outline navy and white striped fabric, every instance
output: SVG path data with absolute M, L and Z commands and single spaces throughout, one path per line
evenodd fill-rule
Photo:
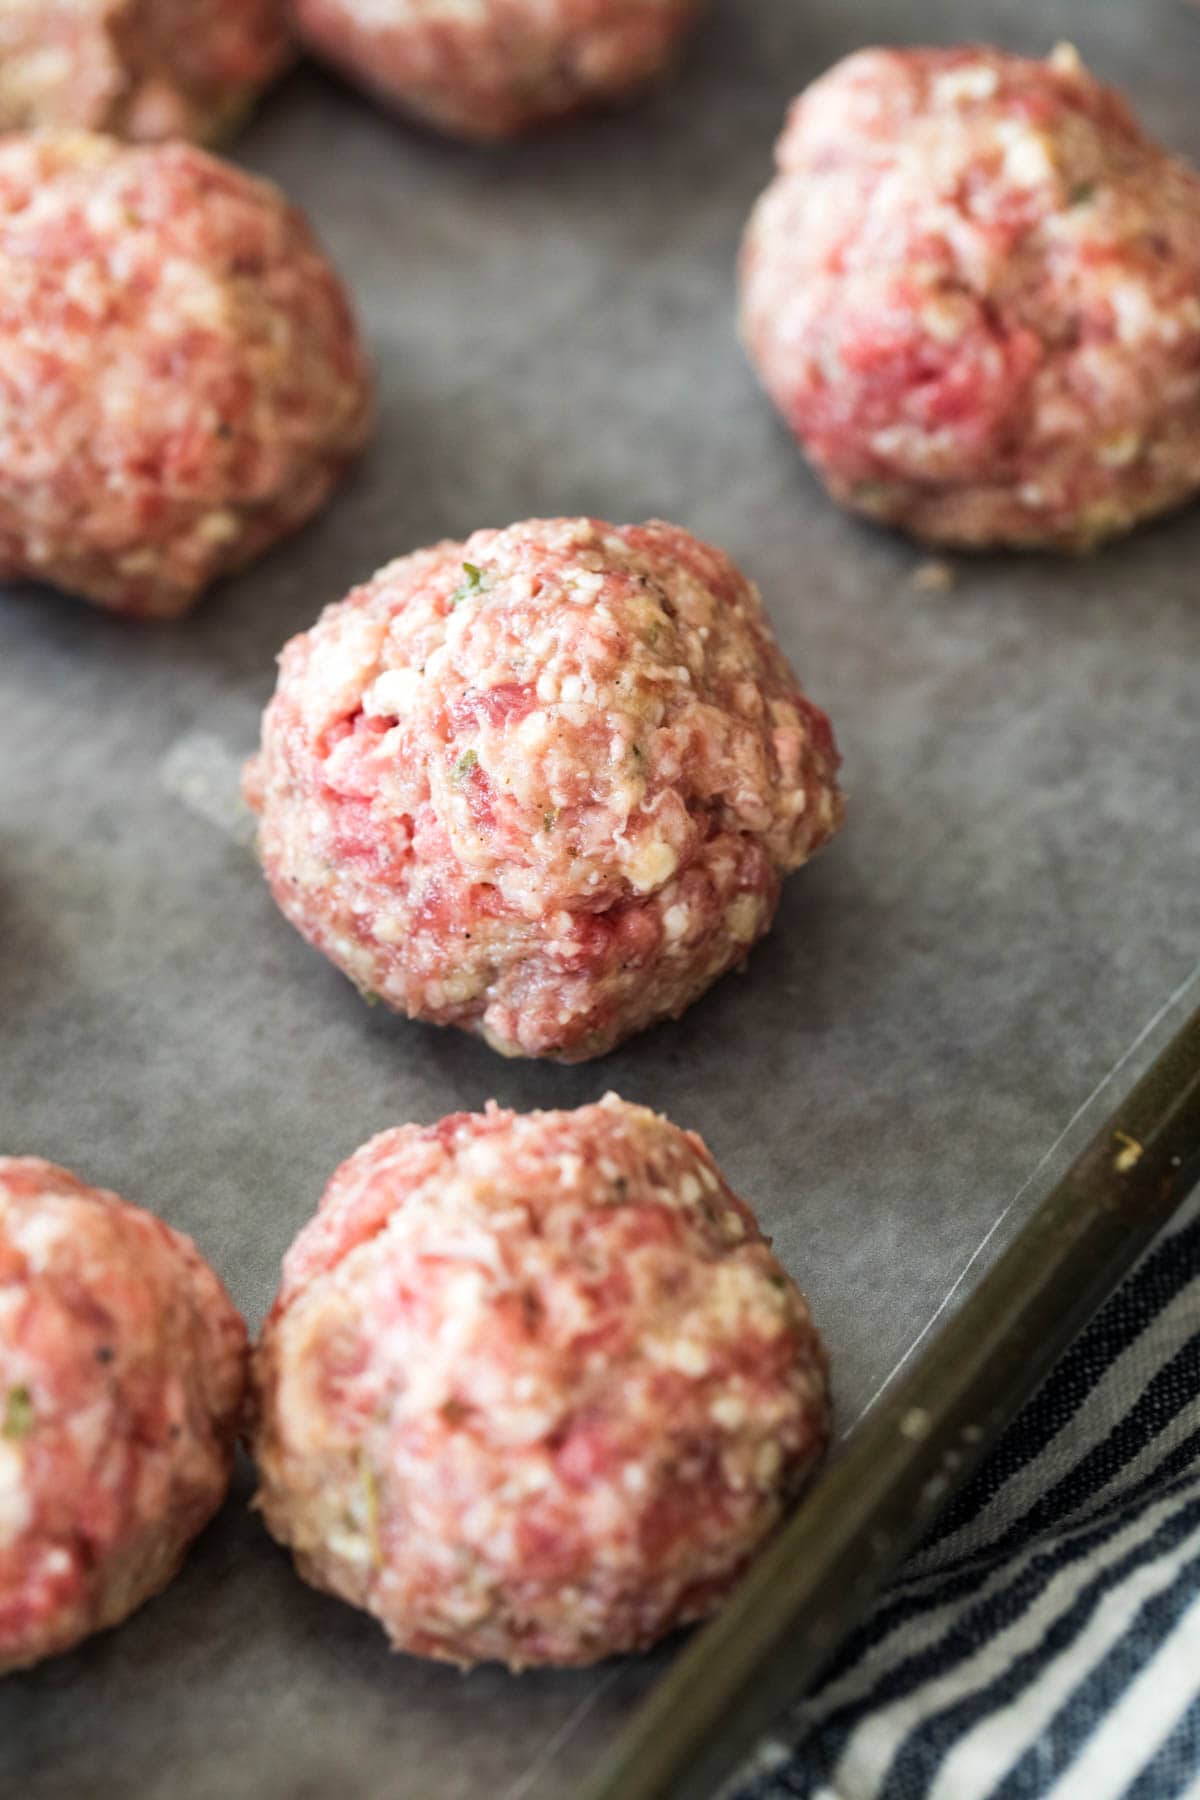
M 738 1785 L 738 1800 L 1174 1800 L 1200 1796 L 1200 1209 L 1194 1202 L 1084 1332 L 790 1724 L 787 1744 L 770 1745 L 755 1774 Z

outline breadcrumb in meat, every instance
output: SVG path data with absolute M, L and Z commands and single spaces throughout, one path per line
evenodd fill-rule
M 344 1163 L 286 1258 L 281 1289 L 254 1356 L 254 1447 L 261 1478 L 258 1502 L 271 1533 L 291 1547 L 305 1579 L 374 1614 L 396 1648 L 457 1663 L 580 1664 L 640 1648 L 715 1608 L 780 1518 L 826 1444 L 830 1419 L 826 1358 L 804 1300 L 698 1137 L 612 1095 L 577 1112 L 464 1114 L 382 1133 Z

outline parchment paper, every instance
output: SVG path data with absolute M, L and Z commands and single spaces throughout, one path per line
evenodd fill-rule
M 841 1426 L 849 1426 L 931 1321 L 984 1268 L 1091 1118 L 1136 1073 L 1183 1002 L 1198 950 L 1197 758 L 1200 508 L 1088 560 L 959 558 L 949 592 L 914 583 L 920 551 L 843 516 L 821 497 L 743 364 L 733 331 L 735 247 L 790 95 L 837 56 L 868 41 L 986 37 L 1040 54 L 1068 34 L 1170 143 L 1200 161 L 1200 14 L 1172 0 L 888 4 L 883 0 L 728 0 L 716 6 L 677 83 L 642 108 L 488 155 L 408 131 L 320 74 L 302 69 L 268 104 L 236 154 L 300 198 L 355 287 L 381 373 L 383 429 L 360 474 L 319 523 L 173 627 L 138 627 L 32 589 L 0 594 L 0 1145 L 52 1157 L 151 1206 L 196 1237 L 255 1323 L 271 1298 L 281 1255 L 340 1158 L 381 1127 L 484 1103 L 574 1106 L 613 1088 L 701 1129 L 807 1289 L 833 1349 Z M 280 920 L 239 834 L 230 772 L 253 743 L 281 641 L 389 556 L 480 524 L 581 510 L 623 521 L 660 513 L 724 544 L 761 583 L 786 649 L 839 730 L 851 807 L 844 837 L 790 884 L 773 938 L 687 1017 L 598 1064 L 571 1069 L 504 1063 L 481 1045 L 373 1011 Z M 0 1690 L 0 1793 L 26 1800 L 565 1800 L 665 1657 L 571 1675 L 460 1674 L 389 1655 L 374 1624 L 303 1587 L 247 1508 L 247 1473 L 172 1589 L 128 1624 Z

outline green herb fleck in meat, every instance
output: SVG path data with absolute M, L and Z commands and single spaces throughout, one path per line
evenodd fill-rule
M 476 597 L 487 589 L 485 578 L 479 567 L 468 561 L 462 565 L 466 578 L 452 594 L 450 604 L 454 608 L 467 599 Z
M 366 1533 L 369 1545 L 372 1566 L 378 1568 L 382 1561 L 379 1530 L 379 1498 L 378 1483 L 374 1472 L 367 1460 L 365 1453 L 360 1447 L 358 1454 L 358 1470 L 361 1483 L 364 1506 Z
M 453 771 L 453 778 L 457 781 L 461 781 L 477 766 L 478 758 L 475 750 L 471 748 L 463 753 L 455 764 Z
M 7 1439 L 20 1440 L 27 1436 L 33 1428 L 34 1418 L 32 1398 L 28 1388 L 23 1385 L 9 1390 L 4 1409 L 0 1435 Z

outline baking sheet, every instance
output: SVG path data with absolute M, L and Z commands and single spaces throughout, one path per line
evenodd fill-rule
M 920 551 L 844 517 L 821 498 L 744 367 L 733 333 L 733 254 L 790 94 L 861 42 L 984 37 L 1039 53 L 1069 35 L 1100 72 L 1127 85 L 1153 129 L 1200 162 L 1200 16 L 1180 0 L 1090 0 L 891 5 L 882 0 L 718 2 L 678 82 L 645 107 L 493 155 L 445 145 L 393 123 L 314 71 L 300 71 L 274 98 L 236 152 L 301 198 L 356 289 L 383 383 L 382 431 L 362 470 L 322 521 L 176 626 L 135 627 L 32 589 L 0 594 L 0 1146 L 47 1155 L 148 1204 L 195 1236 L 254 1323 L 272 1297 L 280 1256 L 342 1156 L 383 1126 L 483 1104 L 576 1106 L 612 1087 L 701 1129 L 807 1289 L 832 1346 L 841 1427 L 857 1418 L 930 1323 L 983 1269 L 1089 1122 L 1088 1097 L 1133 1078 L 1183 997 L 1200 943 L 1197 823 L 1200 508 L 1088 560 L 960 558 L 948 593 L 919 587 Z M 229 795 L 285 638 L 388 556 L 483 523 L 580 510 L 622 520 L 660 513 L 724 544 L 761 583 L 785 648 L 838 729 L 851 805 L 845 835 L 789 886 L 773 938 L 683 1020 L 579 1069 L 506 1064 L 477 1043 L 373 1011 L 279 919 L 244 845 Z M 209 1800 L 566 1800 L 669 1653 L 588 1673 L 468 1676 L 389 1655 L 375 1625 L 301 1585 L 251 1514 L 245 1470 L 230 1503 L 170 1591 L 121 1629 L 0 1689 L 0 1793 L 28 1800 Z

